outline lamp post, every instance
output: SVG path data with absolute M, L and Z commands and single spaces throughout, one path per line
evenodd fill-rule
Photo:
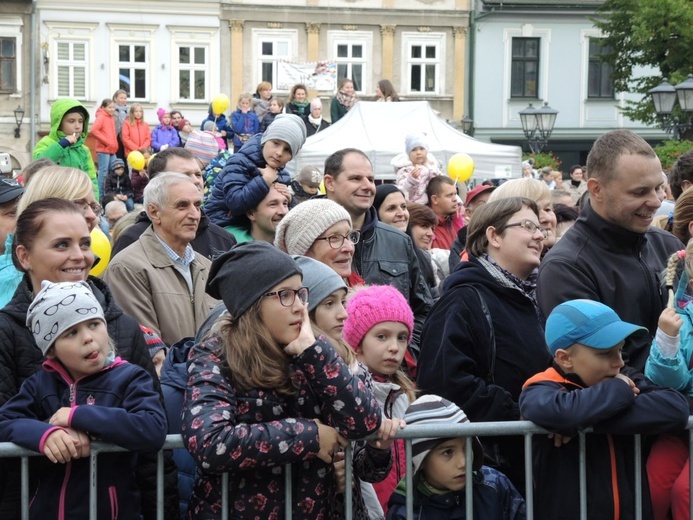
M 546 145 L 553 130 L 558 113 L 558 111 L 548 106 L 548 102 L 545 102 L 543 107 L 538 110 L 530 103 L 528 107 L 519 112 L 522 128 L 529 145 L 531 152 L 535 154 L 541 152 Z
M 472 130 L 473 126 L 473 120 L 467 116 L 465 116 L 461 121 L 461 127 L 463 132 L 467 135 L 471 135 Z
M 673 87 L 664 77 L 662 83 L 648 91 L 652 99 L 657 116 L 660 118 L 662 127 L 667 133 L 671 133 L 673 139 L 680 140 L 688 129 L 692 127 L 691 116 L 693 113 L 693 74 L 688 74 L 686 80 Z M 682 112 L 686 120 L 682 123 L 678 115 L 673 115 L 677 99 L 679 106 L 680 112 Z
M 21 136 L 20 131 L 25 111 L 19 105 L 14 111 L 14 115 L 16 124 L 15 133 L 15 138 L 20 138 Z

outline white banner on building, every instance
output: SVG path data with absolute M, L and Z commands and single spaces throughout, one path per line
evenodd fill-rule
M 336 81 L 337 69 L 336 62 L 332 61 L 305 62 L 301 62 L 286 60 L 280 60 L 278 66 L 277 90 L 290 90 L 293 85 L 300 83 L 306 85 L 309 90 L 313 90 L 334 92 L 336 89 Z

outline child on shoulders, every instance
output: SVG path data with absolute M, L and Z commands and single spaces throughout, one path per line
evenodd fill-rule
M 431 179 L 443 174 L 437 161 L 429 152 L 429 148 L 424 135 L 418 134 L 407 135 L 405 142 L 406 154 L 399 154 L 390 161 L 396 172 L 396 184 L 404 193 L 407 201 L 425 204 L 429 203 L 426 193 L 426 188 Z

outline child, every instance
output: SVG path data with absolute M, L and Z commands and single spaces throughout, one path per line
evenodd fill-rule
M 626 338 L 645 328 L 621 321 L 611 308 L 592 300 L 572 300 L 555 307 L 546 321 L 545 335 L 548 347 L 554 358 L 553 367 L 532 377 L 525 384 L 519 400 L 521 416 L 554 433 L 546 437 L 534 437 L 534 481 L 535 519 L 576 519 L 580 517 L 579 494 L 579 441 L 573 438 L 584 428 L 593 427 L 594 433 L 586 434 L 587 514 L 591 519 L 635 518 L 635 471 L 642 473 L 642 496 L 643 518 L 653 518 L 645 470 L 634 466 L 634 434 L 654 434 L 683 431 L 688 421 L 688 405 L 685 398 L 674 390 L 653 386 L 641 375 L 627 368 L 622 372 L 624 364 L 621 354 Z
M 180 141 L 177 129 L 172 126 L 171 121 L 171 113 L 162 107 L 157 110 L 157 115 L 160 122 L 160 125 L 153 130 L 151 140 L 151 145 L 155 153 L 157 153 L 170 147 L 176 147 L 180 146 Z
M 188 360 L 188 381 L 182 415 L 182 434 L 185 445 L 203 471 L 199 470 L 188 510 L 189 518 L 214 518 L 220 515 L 222 495 L 222 472 L 229 472 L 228 487 L 229 518 L 281 518 L 285 509 L 285 464 L 292 464 L 292 483 L 293 517 L 307 520 L 333 517 L 336 488 L 333 466 L 334 454 L 350 439 L 356 440 L 377 432 L 385 442 L 395 431 L 381 428 L 381 412 L 372 395 L 346 365 L 329 342 L 313 335 L 307 307 L 308 291 L 303 285 L 301 271 L 293 259 L 267 242 L 257 241 L 239 244 L 215 259 L 211 267 L 207 284 L 209 294 L 224 301 L 228 314 L 215 321 L 210 339 L 192 347 Z
M 125 151 L 125 158 L 129 155 L 131 151 L 138 150 L 145 148 L 150 148 L 151 144 L 151 131 L 149 125 L 143 120 L 143 108 L 141 104 L 137 103 L 133 103 L 130 108 L 129 114 L 122 127 L 122 139 Z
M 27 311 L 27 324 L 36 343 L 46 358 L 42 369 L 24 382 L 19 393 L 0 408 L 0 440 L 14 442 L 28 449 L 42 453 L 55 465 L 44 468 L 39 486 L 30 503 L 31 518 L 87 518 L 88 512 L 90 438 L 113 443 L 133 452 L 158 451 L 163 445 L 166 433 L 166 419 L 159 396 L 154 389 L 151 376 L 138 366 L 130 364 L 116 357 L 112 341 L 109 337 L 102 308 L 86 282 L 44 283 Z M 107 518 L 138 518 L 140 501 L 133 470 L 136 458 L 134 453 L 103 453 L 99 457 L 97 484 L 98 518 Z
M 262 121 L 269 110 L 269 105 L 272 98 L 272 84 L 266 81 L 263 81 L 257 85 L 256 91 L 252 96 L 253 109 L 259 121 Z
M 141 325 L 140 327 L 144 336 L 150 355 L 158 376 L 161 377 L 161 371 L 164 361 L 167 356 L 167 349 L 166 345 L 158 334 L 151 328 Z
M 287 102 L 285 108 L 285 113 L 290 114 L 294 114 L 298 116 L 303 120 L 306 121 L 309 113 L 310 113 L 310 104 L 307 98 L 307 87 L 303 84 L 295 84 L 292 88 Z
M 443 174 L 435 158 L 430 154 L 428 145 L 423 135 L 408 135 L 405 140 L 406 156 L 401 154 L 392 159 L 391 164 L 395 169 L 397 178 L 396 184 L 404 193 L 407 201 L 414 202 L 426 205 L 429 201 L 425 191 L 430 179 Z
M 691 301 L 691 291 L 693 276 L 693 240 L 689 240 L 685 251 L 677 252 L 670 257 L 665 277 L 666 283 L 670 290 L 670 307 L 664 310 L 660 316 L 656 333 L 645 368 L 645 375 L 655 384 L 677 390 L 690 399 L 693 395 L 693 368 L 691 361 L 693 354 L 693 305 L 689 305 Z M 671 511 L 674 520 L 688 519 L 690 514 L 689 503 L 689 463 L 688 436 L 661 435 L 655 442 L 648 458 L 647 465 L 654 515 L 655 520 L 666 519 Z M 683 268 L 675 295 L 672 288 L 677 268 L 683 262 Z
M 261 122 L 260 128 L 260 132 L 264 133 L 269 126 L 274 120 L 277 114 L 283 113 L 284 106 L 284 102 L 279 98 L 272 98 L 269 103 L 269 109 L 263 118 Z
M 226 143 L 225 149 L 228 149 L 228 140 L 233 137 L 233 130 L 226 117 L 223 113 L 216 115 L 213 110 L 211 102 L 208 111 L 208 115 L 202 123 L 199 130 L 205 130 L 205 122 L 212 121 L 215 126 L 214 132 L 219 132 Z
M 204 127 L 203 131 L 212 135 L 216 141 L 218 146 L 218 150 L 220 151 L 226 150 L 227 143 L 224 137 L 222 137 L 221 133 L 217 131 L 216 126 L 213 121 L 207 121 L 204 123 Z
M 96 142 L 96 149 L 98 160 L 98 183 L 99 193 L 103 196 L 105 179 L 111 170 L 113 162 L 116 158 L 116 154 L 118 150 L 118 143 L 114 116 L 115 112 L 115 103 L 112 99 L 108 98 L 103 100 L 100 107 L 96 113 L 96 119 L 91 129 L 91 133 Z
M 278 188 L 286 191 L 286 196 L 290 197 L 288 189 L 291 179 L 284 167 L 300 150 L 306 140 L 306 129 L 302 120 L 297 116 L 289 114 L 280 114 L 264 134 L 257 134 L 250 139 L 239 152 L 234 154 L 216 179 L 210 196 L 205 203 L 205 210 L 212 222 L 223 227 L 236 224 L 239 216 L 243 217 L 247 211 L 254 209 L 264 198 L 273 184 L 277 184 Z
M 356 291 L 350 298 L 347 305 L 347 319 L 344 324 L 343 339 L 356 351 L 357 359 L 367 367 L 374 379 L 374 394 L 386 417 L 392 419 L 402 419 L 408 406 L 415 398 L 415 385 L 400 368 L 408 346 L 411 341 L 414 322 L 413 314 L 405 298 L 394 287 L 373 285 Z M 404 477 L 405 461 L 404 443 L 402 439 L 394 441 L 392 470 L 386 479 L 373 485 L 384 512 L 386 513 L 388 501 L 398 482 Z
M 323 176 L 319 169 L 313 166 L 305 166 L 299 173 L 291 183 L 289 189 L 296 204 L 303 202 L 311 198 L 318 193 L 320 185 L 323 179 Z
M 119 89 L 113 95 L 113 100 L 115 104 L 114 120 L 115 122 L 119 149 L 116 155 L 125 161 L 124 147 L 122 141 L 122 126 L 127 117 L 130 108 L 127 103 L 128 98 L 128 94 L 125 90 Z
M 148 183 L 149 179 L 147 171 L 147 166 L 152 154 L 152 150 L 149 148 L 139 149 L 145 159 L 145 167 L 141 170 L 132 170 L 130 178 L 131 184 L 133 191 L 133 200 L 135 204 L 143 204 L 143 193 L 144 189 Z
M 59 165 L 77 168 L 87 173 L 92 181 L 95 199 L 99 200 L 99 189 L 96 171 L 89 148 L 84 144 L 88 133 L 89 115 L 85 107 L 78 101 L 72 99 L 60 98 L 55 101 L 51 109 L 51 129 L 48 135 L 44 137 L 38 142 L 33 151 L 33 159 L 47 158 Z
M 232 122 L 232 127 L 234 134 L 233 143 L 234 141 L 234 153 L 237 153 L 244 144 L 255 134 L 259 132 L 260 123 L 257 116 L 251 107 L 252 99 L 250 93 L 242 93 L 239 97 L 237 110 L 233 112 L 231 116 Z
M 472 441 L 472 461 L 466 458 L 466 437 L 451 438 L 417 438 L 412 440 L 414 520 L 465 518 L 467 476 L 471 476 L 474 518 L 488 520 L 525 520 L 526 508 L 524 500 L 506 476 L 497 470 L 483 465 L 483 447 L 476 436 Z M 409 406 L 404 417 L 406 424 L 420 426 L 426 425 L 435 426 L 468 423 L 469 419 L 457 405 L 437 395 L 427 395 L 419 398 Z M 389 501 L 388 520 L 406 520 L 406 479 L 402 479 Z
M 111 200 L 118 200 L 124 202 L 127 210 L 129 212 L 134 210 L 134 192 L 132 187 L 130 178 L 125 171 L 125 163 L 120 159 L 115 159 L 113 165 L 112 169 L 105 181 L 105 193 L 100 205 L 105 207 Z

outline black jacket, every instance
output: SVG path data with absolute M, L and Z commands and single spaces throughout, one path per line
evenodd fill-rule
M 305 122 L 307 134 L 307 138 L 329 127 L 331 124 L 323 119 L 318 127 L 312 123 L 306 118 Z
M 125 195 L 129 198 L 134 198 L 134 191 L 131 182 L 130 177 L 125 173 L 119 176 L 114 172 L 110 172 L 106 177 L 104 183 L 104 193 L 100 195 L 102 196 L 101 203 L 104 206 L 115 199 L 115 195 Z
M 649 330 L 649 334 L 636 334 L 626 339 L 624 361 L 639 372 L 643 371 L 660 315 L 666 304 L 666 294 L 661 277 L 670 255 L 684 247 L 680 241 L 669 233 L 657 228 L 651 228 L 644 234 L 632 232 L 603 219 L 587 204 L 575 224 L 547 254 L 540 265 L 537 287 L 537 299 L 544 318 L 548 317 L 553 308 L 566 301 L 577 299 L 589 299 L 598 301 L 612 308 L 622 320 L 645 327 Z
M 211 223 L 209 219 L 203 212 L 198 227 L 195 238 L 190 244 L 194 251 L 212 260 L 221 254 L 227 251 L 236 244 L 236 240 L 233 235 L 215 224 Z M 143 210 L 138 217 L 137 221 L 120 235 L 113 247 L 111 254 L 111 259 L 118 253 L 133 243 L 137 241 L 142 234 L 152 224 L 145 211 Z

